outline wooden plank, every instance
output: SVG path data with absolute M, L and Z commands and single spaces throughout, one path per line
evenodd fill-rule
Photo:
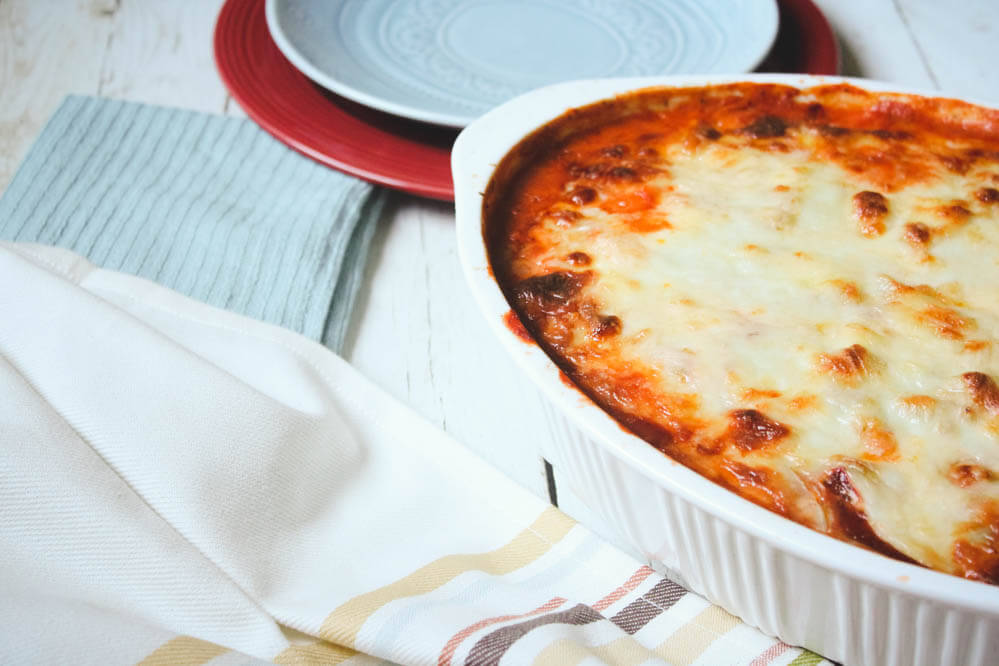
M 993 0 L 971 0 L 951 3 L 926 0 L 866 0 L 861 3 L 836 0 L 815 0 L 830 21 L 838 36 L 843 52 L 843 73 L 930 89 L 937 89 L 957 95 L 999 101 L 999 71 L 993 65 L 999 42 L 999 26 L 994 19 L 996 6 Z
M 928 2 L 917 0 L 896 0 L 896 6 L 917 47 L 920 57 L 939 89 L 955 95 L 981 99 L 999 103 L 999 68 L 994 64 L 999 52 L 999 22 L 995 21 L 996 11 L 999 7 L 993 0 L 964 0 L 960 2 Z
M 547 498 L 547 487 L 540 455 L 539 439 L 545 435 L 546 427 L 537 390 L 514 364 L 488 327 L 466 287 L 457 258 L 453 213 L 451 205 L 399 196 L 400 204 L 382 223 L 356 315 L 357 328 L 350 334 L 344 356 L 368 377 L 540 497 Z
M 104 50 L 112 30 L 112 17 L 107 12 L 108 6 L 100 2 L 84 3 L 65 0 L 57 2 L 39 2 L 35 0 L 4 0 L 0 5 L 0 88 L 3 92 L 3 103 L 0 107 L 0 192 L 5 189 L 24 155 L 48 118 L 66 95 L 71 93 L 94 94 L 98 89 Z
M 223 113 L 227 94 L 215 68 L 212 49 L 212 38 L 216 16 L 224 0 L 202 0 L 178 2 L 174 0 L 120 0 L 110 12 L 112 27 L 105 53 L 98 94 L 110 97 L 216 113 Z
M 4 103 L 0 110 L 0 193 L 4 189 L 44 123 L 67 94 L 90 94 L 220 113 L 225 110 L 227 95 L 213 63 L 211 38 L 217 13 L 224 0 L 200 0 L 196 2 L 174 2 L 170 0 L 93 0 L 89 2 L 20 0 L 5 0 L 0 3 L 0 82 Z
M 933 88 L 933 80 L 920 59 L 919 52 L 910 35 L 892 0 L 864 0 L 860 2 L 844 2 L 840 0 L 814 0 L 826 16 L 838 37 L 843 58 L 842 74 L 864 77 L 918 87 Z

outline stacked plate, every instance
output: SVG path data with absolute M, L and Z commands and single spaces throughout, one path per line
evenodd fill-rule
M 731 0 L 708 3 L 694 0 L 347 0 L 228 0 L 220 13 L 215 34 L 215 56 L 219 71 L 232 96 L 254 120 L 283 142 L 325 164 L 370 181 L 415 194 L 446 200 L 454 198 L 449 165 L 450 148 L 458 131 L 488 109 L 530 89 L 563 80 L 678 73 L 735 73 L 753 70 L 832 74 L 838 69 L 837 45 L 828 24 L 810 0 Z

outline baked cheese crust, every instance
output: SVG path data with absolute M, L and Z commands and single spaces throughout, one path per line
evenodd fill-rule
M 952 100 L 869 92 L 845 84 L 800 90 L 777 85 L 744 83 L 700 88 L 647 90 L 570 112 L 528 137 L 501 163 L 486 193 L 484 228 L 492 267 L 519 321 L 581 390 L 625 427 L 676 460 L 758 504 L 828 534 L 901 559 L 977 580 L 999 583 L 999 131 L 999 112 Z

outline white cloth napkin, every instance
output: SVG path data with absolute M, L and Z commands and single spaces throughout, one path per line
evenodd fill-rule
M 95 268 L 75 254 L 38 245 L 0 245 L 0 663 L 96 663 L 364 663 L 383 659 L 401 663 L 574 663 L 591 658 L 612 663 L 734 664 L 815 663 L 819 658 L 761 634 L 594 537 L 590 532 L 520 488 L 376 388 L 330 351 L 294 333 L 207 306 L 139 278 Z

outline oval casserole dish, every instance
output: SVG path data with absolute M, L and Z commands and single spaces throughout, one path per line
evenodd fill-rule
M 935 93 L 863 80 L 798 75 L 741 75 L 733 76 L 691 76 L 570 82 L 536 90 L 498 107 L 462 131 L 452 152 L 459 251 L 466 278 L 484 315 L 505 348 L 570 424 L 567 437 L 545 443 L 545 454 L 565 473 L 578 495 L 613 526 L 659 570 L 766 632 L 844 663 L 991 664 L 999 652 L 999 589 L 892 559 L 811 530 L 753 504 L 666 457 L 643 440 L 625 431 L 604 411 L 561 380 L 559 369 L 538 345 L 527 344 L 503 323 L 511 307 L 491 273 L 483 231 L 483 197 L 497 164 L 530 133 L 566 111 L 633 90 L 654 87 L 685 87 L 744 82 L 775 83 L 800 88 L 844 82 L 868 90 L 939 96 Z

